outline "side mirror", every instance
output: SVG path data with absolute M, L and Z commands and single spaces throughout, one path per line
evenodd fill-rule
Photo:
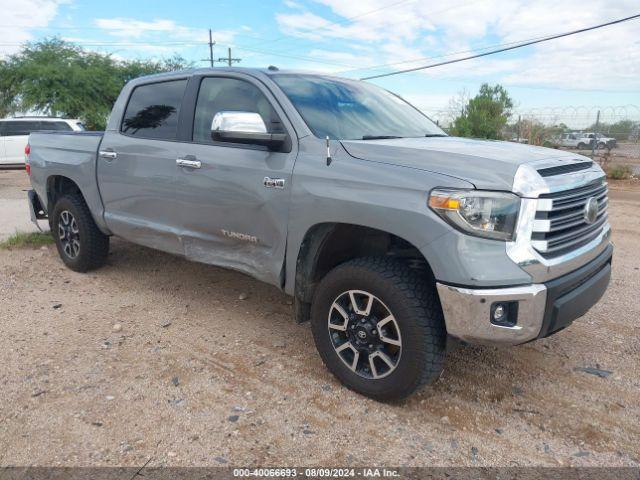
M 258 113 L 235 111 L 220 111 L 214 115 L 211 127 L 211 136 L 214 141 L 247 144 L 262 145 L 273 149 L 282 147 L 287 139 L 287 135 L 283 133 L 268 133 L 266 126 L 262 118 Z

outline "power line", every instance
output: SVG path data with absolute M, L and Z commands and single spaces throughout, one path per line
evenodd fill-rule
M 200 44 L 193 42 L 106 42 L 97 42 L 73 42 L 88 47 L 129 47 L 142 46 L 146 47 L 161 46 L 182 46 L 187 47 L 196 46 Z M 354 20 L 403 4 L 417 1 L 415 0 L 402 0 L 353 16 L 331 24 L 315 28 L 313 33 L 333 28 L 337 26 L 345 26 Z M 239 45 L 234 45 L 237 48 L 267 55 L 303 60 L 321 64 L 342 67 L 352 67 L 352 65 L 320 60 L 310 57 L 292 55 L 282 52 L 269 52 Z M 96 30 L 100 31 L 117 30 L 117 28 L 97 27 L 48 27 L 31 27 L 36 30 L 40 29 L 59 30 Z M 472 0 L 472 1 L 431 12 L 430 15 L 434 15 L 487 0 Z M 259 45 L 263 45 L 276 42 L 291 36 L 285 35 L 272 40 L 267 39 Z M 262 38 L 258 35 L 233 34 L 236 36 L 250 38 Z M 0 46 L 13 47 L 25 45 L 23 43 L 7 43 Z M 290 52 L 307 47 L 305 45 L 299 45 L 286 51 Z M 19 27 L 19 25 L 0 25 L 0 28 L 10 28 Z M 352 71 L 364 70 L 364 68 L 345 70 Z M 211 54 L 208 59 L 202 60 L 211 63 Z M 24 25 L 24 29 L 30 26 Z M 393 23 L 386 27 L 397 24 Z M 368 70 L 376 67 L 369 67 Z
M 242 46 L 235 44 L 234 47 L 240 50 L 244 50 L 257 53 L 266 56 L 272 56 L 308 61 L 312 63 L 324 64 L 332 66 L 343 67 L 348 67 L 351 66 L 347 64 L 325 61 L 321 60 L 311 57 L 296 55 L 291 55 L 283 53 L 278 53 L 255 49 L 254 48 Z
M 102 46 L 106 47 L 113 46 L 144 46 L 148 47 L 159 46 L 197 46 L 201 45 L 201 42 L 95 42 L 97 43 L 72 41 L 70 42 L 78 45 L 98 47 Z M 0 46 L 11 47 L 18 47 L 26 45 L 26 43 L 0 43 Z
M 424 66 L 392 72 L 361 78 L 361 80 L 368 80 L 385 77 L 422 70 L 469 60 L 499 53 L 520 48 L 527 46 L 577 34 L 632 20 L 640 17 L 640 13 L 632 16 L 627 17 L 589 27 L 542 38 L 513 46 L 490 51 L 475 55 Z
M 510 42 L 487 45 L 480 47 L 460 51 L 452 52 L 446 54 L 420 57 L 394 62 L 347 70 L 336 72 L 338 74 L 350 73 L 365 70 L 378 70 L 387 67 L 427 60 L 431 60 L 450 57 L 466 53 L 478 52 L 492 48 L 508 46 L 539 39 L 548 38 L 545 36 L 538 36 L 536 37 L 531 37 Z

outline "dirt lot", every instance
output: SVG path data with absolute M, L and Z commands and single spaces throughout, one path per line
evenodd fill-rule
M 435 465 L 640 465 L 640 343 L 638 335 L 640 270 L 640 190 L 630 185 L 612 191 L 611 218 L 617 248 L 612 283 L 604 299 L 583 318 L 555 336 L 515 348 L 500 349 L 463 346 L 450 354 L 442 380 L 400 404 L 383 405 L 343 389 L 322 365 L 313 345 L 309 326 L 294 324 L 289 299 L 276 289 L 230 271 L 194 263 L 115 240 L 107 267 L 85 276 L 65 269 L 53 249 L 0 251 L 0 465 L 120 465 L 137 466 L 186 465 L 282 466 Z M 613 372 L 606 379 L 575 369 L 594 366 Z M 25 174 L 15 171 L 17 189 L 26 186 Z M 7 208 L 3 195 L 0 208 Z

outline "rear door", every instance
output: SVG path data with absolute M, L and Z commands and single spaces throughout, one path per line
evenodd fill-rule
M 287 238 L 287 224 L 292 173 L 298 145 L 295 140 L 277 152 L 262 146 L 216 142 L 211 138 L 211 126 L 214 115 L 222 111 L 236 111 L 260 113 L 270 133 L 288 133 L 291 139 L 295 139 L 294 132 L 283 111 L 267 88 L 259 81 L 248 75 L 228 73 L 217 76 L 194 77 L 188 87 L 192 113 L 185 118 L 192 119 L 193 127 L 187 129 L 188 137 L 179 144 L 178 157 L 200 163 L 200 168 L 180 167 L 176 177 L 176 194 L 181 213 L 181 236 L 186 257 L 198 261 L 224 266 L 245 272 L 259 279 L 276 285 L 280 285 Z
M 176 143 L 182 100 L 188 79 L 173 79 L 168 81 L 138 85 L 131 93 L 119 131 L 107 130 L 99 149 L 97 173 L 98 184 L 105 211 L 105 222 L 113 233 L 133 242 L 174 253 L 183 253 L 178 237 L 177 223 L 182 215 L 176 204 L 175 192 L 177 171 L 176 160 L 178 152 Z

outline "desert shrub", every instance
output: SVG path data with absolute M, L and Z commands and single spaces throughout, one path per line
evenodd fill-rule
M 617 180 L 623 180 L 630 179 L 633 175 L 633 169 L 628 165 L 615 165 L 609 166 L 606 170 L 607 178 Z

